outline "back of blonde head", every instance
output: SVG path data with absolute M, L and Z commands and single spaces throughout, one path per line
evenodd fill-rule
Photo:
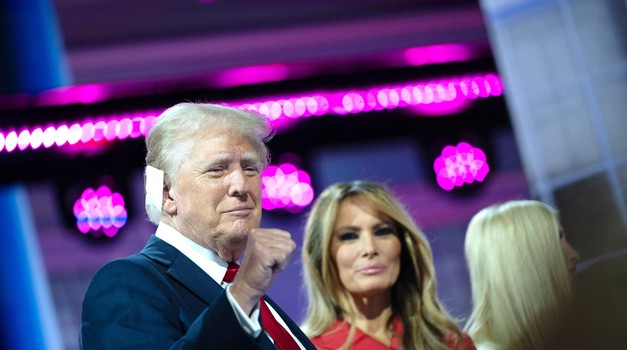
M 559 316 L 562 309 L 570 299 L 570 281 L 560 244 L 560 227 L 555 210 L 538 201 L 522 200 L 487 207 L 475 215 L 470 222 L 465 239 L 465 253 L 471 280 L 472 290 L 473 310 L 465 328 L 476 343 L 492 343 L 503 349 L 541 349 L 541 341 Z

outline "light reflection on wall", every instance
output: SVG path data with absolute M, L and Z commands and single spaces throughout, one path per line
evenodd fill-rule
M 480 56 L 480 54 L 476 48 L 470 45 L 460 44 L 442 44 L 436 45 L 410 48 L 404 51 L 404 57 L 408 65 L 419 66 L 432 64 L 469 61 Z
M 306 78 L 334 71 L 344 71 L 348 68 L 361 64 L 370 65 L 374 64 L 380 68 L 432 65 L 455 62 L 466 62 L 490 56 L 491 52 L 488 46 L 475 43 L 450 43 L 407 48 L 409 49 L 388 51 L 360 58 L 353 57 L 350 61 L 342 60 L 334 62 L 297 62 L 239 67 L 209 73 L 203 75 L 159 82 L 135 81 L 118 82 L 111 84 L 89 84 L 58 87 L 34 94 L 20 93 L 0 96 L 0 110 L 75 104 L 90 104 L 103 102 L 112 99 L 142 96 L 154 91 L 171 92 L 183 89 L 221 88 Z

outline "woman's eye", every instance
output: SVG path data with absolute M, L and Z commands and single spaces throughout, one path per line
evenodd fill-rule
M 380 228 L 375 231 L 375 236 L 384 236 L 388 235 L 393 234 L 395 233 L 394 229 L 390 227 L 382 227 L 384 228 Z
M 356 233 L 352 232 L 346 232 L 348 233 L 343 233 L 338 236 L 338 238 L 342 241 L 347 241 L 354 240 L 358 238 L 358 236 Z

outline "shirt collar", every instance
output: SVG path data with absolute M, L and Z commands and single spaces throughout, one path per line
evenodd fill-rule
M 174 247 L 191 260 L 197 265 L 214 280 L 220 285 L 227 269 L 228 263 L 224 261 L 213 251 L 203 247 L 188 238 L 172 227 L 160 221 L 155 234 L 156 236 Z

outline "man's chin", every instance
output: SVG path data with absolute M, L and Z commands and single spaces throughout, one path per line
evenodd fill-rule
M 233 262 L 239 260 L 245 249 L 247 241 L 247 235 L 243 238 L 238 235 L 236 236 L 230 236 L 229 239 L 223 246 L 216 250 L 216 252 L 221 259 L 228 262 Z
M 250 229 L 241 230 L 229 233 L 228 236 L 227 241 L 224 248 L 224 252 L 218 254 L 226 261 L 234 261 L 238 260 L 243 253 L 245 249 L 250 232 Z
M 237 235 L 245 234 L 246 236 L 250 233 L 252 229 L 259 227 L 260 221 L 251 217 L 246 217 L 248 218 L 243 218 L 235 220 L 231 222 L 229 231 Z

